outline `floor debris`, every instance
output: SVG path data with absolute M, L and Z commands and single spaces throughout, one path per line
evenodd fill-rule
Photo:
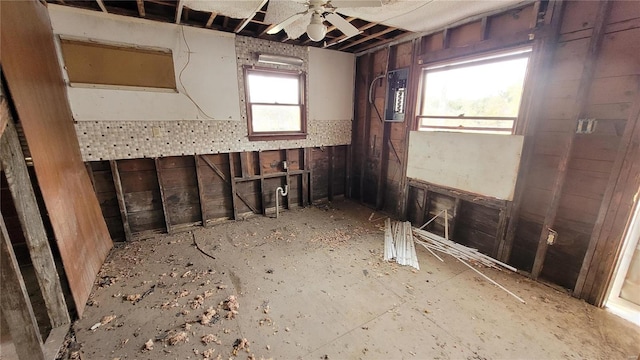
M 182 331 L 175 334 L 166 338 L 166 342 L 170 345 L 172 346 L 183 343 L 189 342 L 189 338 L 186 332 Z

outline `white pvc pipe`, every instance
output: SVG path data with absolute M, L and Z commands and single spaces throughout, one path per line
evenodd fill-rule
M 288 192 L 288 185 L 285 185 L 284 191 L 282 187 L 278 187 L 276 190 L 276 218 L 280 217 L 279 216 L 279 194 L 283 196 L 287 196 Z

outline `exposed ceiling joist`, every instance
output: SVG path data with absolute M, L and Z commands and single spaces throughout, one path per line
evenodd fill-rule
M 339 50 L 341 51 L 373 39 L 378 38 L 378 37 L 393 31 L 397 29 L 395 28 L 390 27 L 378 32 L 355 41 L 346 44 L 338 49 Z
M 350 38 L 343 34 L 335 39 L 335 40 L 330 42 L 323 46 L 323 48 L 327 48 L 333 46 L 342 42 Z M 377 23 L 369 23 L 365 25 L 364 25 L 358 29 L 361 33 L 377 25 L 380 25 Z
M 209 18 L 206 23 L 205 27 L 210 29 L 213 23 L 213 22 L 217 16 L 217 13 L 213 12 L 212 12 Z
M 262 0 L 259 5 L 253 13 L 253 14 L 242 21 L 234 30 L 235 33 L 238 33 L 242 31 L 252 20 L 256 15 L 266 4 L 268 0 Z
M 104 13 L 108 13 L 108 12 L 104 4 L 103 0 L 96 0 L 97 3 L 100 8 Z
M 178 5 L 177 3 L 176 14 L 175 23 L 178 24 L 180 24 L 182 16 L 182 14 L 184 6 L 184 0 L 179 0 Z
M 144 0 L 136 0 L 137 2 L 138 14 L 139 12 L 140 17 L 144 18 L 146 16 L 144 4 Z

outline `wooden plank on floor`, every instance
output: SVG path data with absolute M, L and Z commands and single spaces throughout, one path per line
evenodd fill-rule
M 0 142 L 0 157 L 10 191 L 21 225 L 25 239 L 51 324 L 54 328 L 71 322 L 70 320 L 60 281 L 45 229 L 30 178 L 14 122 L 9 121 Z
M 123 189 L 120 174 L 116 160 L 110 160 L 109 162 L 110 164 L 115 190 L 119 208 L 124 230 L 125 236 L 126 241 L 132 241 L 132 234 L 127 212 Z
M 12 341 L 20 360 L 45 360 L 44 353 L 42 347 L 42 341 L 36 320 L 22 276 L 9 237 L 4 220 L 0 213 L 0 306 L 1 314 L 10 329 Z

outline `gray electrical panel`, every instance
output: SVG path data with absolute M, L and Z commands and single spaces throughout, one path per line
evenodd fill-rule
M 409 74 L 409 68 L 403 68 L 397 70 L 389 71 L 387 75 L 387 92 L 385 106 L 385 121 L 390 122 L 403 122 L 405 118 L 407 95 L 408 78 Z

